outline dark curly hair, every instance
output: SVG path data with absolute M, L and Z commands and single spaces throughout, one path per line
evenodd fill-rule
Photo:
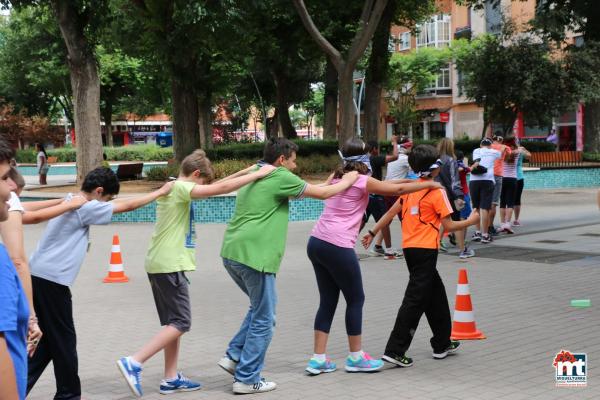
M 120 188 L 120 183 L 115 173 L 110 168 L 98 167 L 87 174 L 81 187 L 82 192 L 92 193 L 96 188 L 101 187 L 104 189 L 104 195 L 118 195 Z

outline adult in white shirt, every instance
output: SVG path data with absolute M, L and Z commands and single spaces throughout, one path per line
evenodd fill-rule
M 476 225 L 476 230 L 472 238 L 473 241 L 481 241 L 481 243 L 491 243 L 491 238 L 488 233 L 489 223 L 489 212 L 492 206 L 492 199 L 494 191 L 495 178 L 494 177 L 494 162 L 501 156 L 500 152 L 491 148 L 492 140 L 488 138 L 484 138 L 480 144 L 480 148 L 473 151 L 473 159 L 474 163 L 471 167 L 471 174 L 469 188 L 474 209 L 478 211 L 481 217 L 480 223 Z

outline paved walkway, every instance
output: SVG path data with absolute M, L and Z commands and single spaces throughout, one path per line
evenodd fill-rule
M 600 268 L 598 238 L 600 234 L 600 214 L 594 202 L 594 190 L 526 192 L 522 229 L 513 237 L 503 237 L 482 250 L 487 255 L 460 262 L 455 255 L 440 255 L 439 270 L 445 282 L 450 302 L 453 307 L 458 268 L 468 268 L 477 325 L 489 338 L 482 341 L 464 342 L 459 354 L 440 361 L 432 360 L 429 342 L 430 330 L 424 318 L 409 352 L 416 364 L 408 369 L 390 368 L 375 374 L 349 374 L 342 370 L 322 376 L 308 377 L 302 372 L 312 351 L 312 322 L 319 301 L 314 276 L 305 253 L 306 244 L 313 222 L 291 223 L 286 254 L 278 280 L 279 300 L 276 332 L 267 357 L 265 376 L 280 385 L 273 393 L 259 395 L 261 399 L 354 398 L 401 399 L 591 399 L 600 397 L 600 382 L 597 366 L 600 362 Z M 91 231 L 92 246 L 73 290 L 81 376 L 85 399 L 133 399 L 116 367 L 115 360 L 134 351 L 154 334 L 159 326 L 149 286 L 143 268 L 144 257 L 153 226 L 148 224 L 117 224 L 107 227 L 94 227 Z M 190 377 L 203 381 L 204 387 L 200 392 L 172 395 L 174 399 L 226 399 L 232 397 L 230 377 L 216 366 L 228 340 L 238 327 L 247 307 L 247 300 L 224 271 L 218 256 L 225 225 L 199 225 L 198 270 L 189 274 L 193 311 L 193 328 L 183 339 L 180 366 Z M 377 257 L 361 261 L 366 295 L 364 330 L 364 349 L 377 357 L 382 352 L 404 292 L 408 276 L 403 260 L 389 261 Z M 588 388 L 555 388 L 553 356 L 562 349 L 587 353 L 590 368 Z M 120 235 L 126 272 L 132 281 L 125 284 L 104 284 L 100 281 L 106 273 L 113 232 Z M 558 263 L 507 260 L 510 249 L 524 248 L 579 253 L 580 258 Z M 342 300 L 332 330 L 328 354 L 341 366 L 347 353 L 343 314 L 345 307 Z M 146 363 L 143 384 L 147 399 L 159 399 L 158 384 L 162 376 L 162 354 Z M 49 367 L 30 395 L 31 400 L 50 399 L 54 392 L 54 378 Z M 27 252 L 31 253 L 44 227 L 33 226 L 26 229 Z M 590 298 L 593 306 L 586 309 L 573 309 L 568 303 L 575 298 Z M 539 243 L 544 240 L 555 240 L 561 243 Z

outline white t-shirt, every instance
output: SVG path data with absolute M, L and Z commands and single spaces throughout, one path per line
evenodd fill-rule
M 15 192 L 11 192 L 10 194 L 10 198 L 7 202 L 9 206 L 9 210 L 7 211 L 11 212 L 14 211 L 24 213 L 24 209 L 19 198 Z
M 470 180 L 473 181 L 477 181 L 486 180 L 494 182 L 494 163 L 502 154 L 498 151 L 490 148 L 485 147 L 481 148 L 478 148 L 473 151 L 473 160 L 480 159 L 479 165 L 487 168 L 487 173 L 478 175 L 471 173 Z
M 41 166 L 47 163 L 46 157 L 44 153 L 45 152 L 40 151 L 37 155 L 37 165 L 38 171 L 41 167 Z
M 85 257 L 88 246 L 90 225 L 108 225 L 111 221 L 113 210 L 113 204 L 109 202 L 100 202 L 96 200 L 90 200 L 78 209 L 63 214 L 50 220 L 36 249 L 29 261 L 31 275 L 51 281 L 64 286 L 71 286 L 77 276 Z M 69 194 L 65 201 L 70 201 L 73 195 Z
M 405 154 L 399 152 L 398 159 L 388 163 L 387 166 L 387 170 L 385 180 L 390 180 L 405 179 L 410 169 L 408 162 L 408 156 Z

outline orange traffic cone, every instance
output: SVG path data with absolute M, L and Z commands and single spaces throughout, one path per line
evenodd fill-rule
M 462 340 L 485 339 L 486 337 L 481 331 L 477 330 L 473 312 L 467 275 L 467 271 L 464 269 L 460 269 L 459 272 L 455 305 L 454 318 L 451 335 L 451 340 Z
M 120 247 L 119 236 L 114 234 L 113 239 L 110 261 L 109 271 L 107 276 L 103 280 L 104 283 L 121 283 L 128 282 L 129 278 L 124 274 L 123 264 Z

